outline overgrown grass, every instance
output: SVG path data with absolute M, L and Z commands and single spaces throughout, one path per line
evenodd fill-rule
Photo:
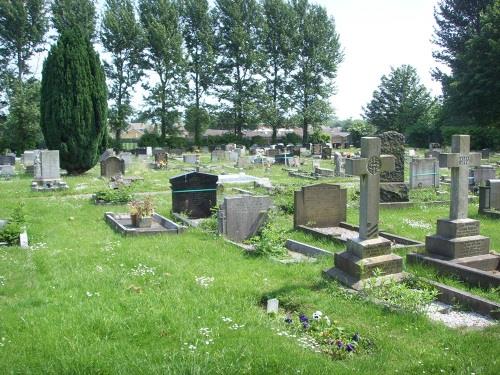
M 84 194 L 92 193 L 105 185 L 94 169 L 85 176 L 64 178 L 71 188 L 67 191 L 47 194 L 29 192 L 30 179 L 24 176 L 0 183 L 0 217 L 7 217 L 20 201 L 24 201 L 31 249 L 0 248 L 0 373 L 78 374 L 85 373 L 248 374 L 353 374 L 421 373 L 478 374 L 497 374 L 499 369 L 498 357 L 500 328 L 495 326 L 482 330 L 451 330 L 418 314 L 392 311 L 356 297 L 335 283 L 322 278 L 321 271 L 332 266 L 332 259 L 323 259 L 316 263 L 284 265 L 264 258 L 248 256 L 219 237 L 192 228 L 180 236 L 122 237 L 105 224 L 102 216 L 110 207 L 94 206 Z M 350 332 L 358 332 L 372 339 L 375 346 L 373 352 L 336 361 L 300 347 L 296 340 L 276 335 L 274 320 L 266 315 L 260 301 L 267 296 L 277 296 L 283 303 L 307 314 L 318 310 L 329 312 L 329 317 Z M 446 205 L 402 210 L 381 210 L 382 227 L 392 232 L 419 239 L 435 231 L 435 219 L 448 215 Z M 159 171 L 137 168 L 146 180 L 134 186 L 132 190 L 165 192 L 154 196 L 155 204 L 160 214 L 168 216 L 171 205 L 168 177 L 180 173 L 182 164 L 177 170 Z M 293 231 L 291 215 L 280 215 L 276 220 L 291 237 L 336 251 L 343 248 Z M 491 237 L 493 248 L 500 248 L 498 222 L 482 218 L 482 233 Z M 279 167 L 272 167 L 269 175 L 276 184 L 292 180 Z M 415 228 L 404 222 L 403 218 L 430 223 L 431 229 Z M 357 207 L 348 207 L 349 221 L 357 223 Z M 119 205 L 113 211 L 126 212 L 127 206 Z M 203 328 L 209 328 L 211 341 L 207 340 Z M 77 184 L 88 184 L 85 188 L 75 190 Z M 255 169 L 250 174 L 268 173 Z M 471 204 L 472 218 L 476 208 Z M 223 317 L 232 319 L 230 325 Z

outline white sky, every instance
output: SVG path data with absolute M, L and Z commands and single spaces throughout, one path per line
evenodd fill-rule
M 336 83 L 337 93 L 331 100 L 338 118 L 360 118 L 363 107 L 371 100 L 373 92 L 379 84 L 381 76 L 390 72 L 390 68 L 408 64 L 416 68 L 422 82 L 435 95 L 441 94 L 441 85 L 431 79 L 431 69 L 437 65 L 432 56 L 432 52 L 435 47 L 431 42 L 434 24 L 433 10 L 438 0 L 313 0 L 317 3 L 325 7 L 329 14 L 335 18 L 336 27 L 344 53 L 344 60 L 339 68 Z
M 334 17 L 344 55 L 344 61 L 340 64 L 336 81 L 336 94 L 330 99 L 339 119 L 354 118 L 361 118 L 362 108 L 371 100 L 373 92 L 379 84 L 381 76 L 389 73 L 391 66 L 396 67 L 407 63 L 416 68 L 422 82 L 435 95 L 441 95 L 441 85 L 431 79 L 431 70 L 438 65 L 432 56 L 432 51 L 436 48 L 431 42 L 434 24 L 433 10 L 439 0 L 310 0 L 325 7 L 330 15 Z M 35 57 L 32 62 L 36 77 L 40 75 L 46 52 Z M 137 109 L 141 108 L 144 92 L 138 84 L 132 105 Z M 102 46 L 96 46 L 103 58 Z M 102 13 L 102 5 L 98 6 L 98 13 Z

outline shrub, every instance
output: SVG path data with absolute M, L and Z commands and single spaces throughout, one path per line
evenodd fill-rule
M 13 211 L 9 219 L 7 224 L 0 230 L 0 242 L 6 242 L 10 246 L 19 245 L 19 237 L 23 229 L 25 223 L 24 204 L 19 204 Z
M 95 193 L 95 200 L 99 202 L 109 203 L 116 204 L 122 204 L 130 202 L 133 198 L 132 194 L 130 193 L 130 189 L 127 187 L 121 187 L 118 189 L 112 189 L 102 190 Z

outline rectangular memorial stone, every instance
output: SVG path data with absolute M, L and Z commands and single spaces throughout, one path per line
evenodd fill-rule
M 331 160 L 332 156 L 332 148 L 328 147 L 323 147 L 321 151 L 322 159 L 325 160 Z
M 225 151 L 221 150 L 213 150 L 211 154 L 211 161 L 215 162 L 217 161 L 221 161 L 225 160 Z
M 10 165 L 14 166 L 15 164 L 15 155 L 9 154 L 7 155 L 0 155 L 0 165 Z
M 489 180 L 490 194 L 490 206 L 491 208 L 496 210 L 500 210 L 500 179 L 496 179 L 492 180 Z
M 383 132 L 380 136 L 381 140 L 381 154 L 392 155 L 395 157 L 395 169 L 392 171 L 382 172 L 380 175 L 380 182 L 404 182 L 404 164 L 405 148 L 404 150 L 405 139 L 404 135 L 394 131 Z
M 218 212 L 218 224 L 219 232 L 231 240 L 237 242 L 241 242 L 255 235 L 267 218 L 267 212 L 270 208 L 272 203 L 270 197 L 264 196 L 256 196 L 242 195 L 244 196 L 226 197 Z
M 14 166 L 13 166 L 9 164 L 7 165 L 0 165 L 0 176 L 3 177 L 10 177 L 15 175 L 15 171 Z
M 60 179 L 60 167 L 59 150 L 43 150 L 38 153 L 39 163 L 40 168 L 35 167 L 35 179 L 46 180 L 55 180 Z M 37 163 L 35 158 L 34 164 Z
M 197 164 L 199 160 L 199 155 L 197 154 L 185 154 L 187 155 L 183 155 L 183 162 L 186 163 Z
M 313 155 L 321 155 L 322 144 L 312 144 L 311 149 L 312 156 Z
M 302 187 L 301 191 L 295 191 L 294 196 L 294 227 L 301 225 L 323 228 L 328 227 L 336 227 L 341 222 L 346 220 L 347 190 L 340 187 L 340 185 L 328 184 L 318 184 Z
M 22 156 L 22 162 L 25 167 L 25 168 L 32 167 L 33 167 L 35 156 L 35 151 L 25 151 Z
M 116 156 L 110 156 L 100 162 L 101 172 L 101 177 L 105 177 L 109 178 L 114 177 L 118 175 L 125 175 L 125 162 L 121 159 Z
M 474 183 L 475 186 L 483 186 L 485 185 L 487 180 L 495 179 L 496 177 L 496 168 L 492 165 L 480 165 L 473 171 Z
M 125 169 L 129 168 L 132 164 L 133 158 L 133 154 L 129 152 L 122 152 L 119 154 L 119 158 L 123 160 L 125 164 Z
M 413 158 L 410 163 L 410 188 L 414 189 L 416 188 L 433 187 L 438 188 L 440 183 L 439 178 L 440 172 L 438 160 L 434 158 Z
M 171 178 L 170 181 L 172 192 L 172 211 L 175 213 L 185 213 L 188 217 L 194 219 L 210 217 L 212 213 L 212 208 L 216 206 L 217 202 L 217 193 L 216 195 L 218 176 L 216 175 L 199 172 L 192 172 L 180 175 Z

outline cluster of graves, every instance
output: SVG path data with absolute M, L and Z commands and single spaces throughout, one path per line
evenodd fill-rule
M 341 185 L 321 183 L 303 187 L 294 194 L 294 228 L 346 244 L 345 251 L 333 254 L 333 267 L 324 273 L 354 289 L 363 289 L 368 280 L 400 279 L 404 276 L 402 256 L 395 254 L 393 249 L 408 248 L 407 262 L 412 263 L 424 263 L 446 273 L 452 273 L 472 284 L 497 287 L 500 283 L 500 255 L 491 251 L 489 238 L 480 234 L 480 222 L 467 217 L 469 192 L 476 186 L 479 191 L 479 212 L 500 219 L 500 180 L 496 178 L 496 166 L 482 165 L 482 157 L 489 157 L 489 152 L 470 153 L 470 136 L 453 135 L 450 153 L 436 144 L 431 144 L 425 158 L 418 158 L 414 152 L 405 153 L 403 136 L 395 132 L 386 132 L 377 137 L 362 137 L 360 152 L 354 155 L 335 151 L 329 146 L 312 144 L 308 147 L 278 145 L 247 148 L 233 144 L 211 150 L 210 159 L 214 162 L 223 161 L 233 163 L 236 168 L 245 168 L 257 164 L 281 164 L 289 168 L 302 166 L 304 155 L 311 159 L 315 176 L 334 177 L 359 176 L 359 226 L 346 224 L 347 192 Z M 218 232 L 230 241 L 241 243 L 257 234 L 268 219 L 273 204 L 270 196 L 258 195 L 240 189 L 242 194 L 224 197 L 218 201 L 217 196 L 220 186 L 233 183 L 253 183 L 271 187 L 270 180 L 239 173 L 219 175 L 200 171 L 200 154 L 160 148 L 140 148 L 130 152 L 115 153 L 112 149 L 104 151 L 99 160 L 101 177 L 113 180 L 123 179 L 134 157 L 151 162 L 151 168 L 166 169 L 170 157 L 197 167 L 170 179 L 173 217 L 193 226 L 216 213 Z M 423 243 L 379 230 L 379 208 L 386 202 L 408 202 L 408 190 L 429 187 L 438 188 L 443 181 L 440 177 L 440 168 L 449 168 L 451 172 L 450 187 L 451 194 L 449 218 L 438 220 L 436 234 L 427 237 Z M 24 152 L 21 160 L 28 174 L 33 175 L 32 190 L 39 191 L 66 189 L 67 185 L 61 178 L 58 150 L 33 150 Z M 156 213 L 151 214 L 151 225 L 137 228 L 132 214 L 105 212 L 105 219 L 113 228 L 126 235 L 181 234 L 185 227 Z M 0 174 L 14 173 L 16 162 L 15 154 L 0 155 Z M 409 162 L 409 183 L 405 182 L 405 162 Z M 322 168 L 320 162 L 332 163 L 333 168 Z

